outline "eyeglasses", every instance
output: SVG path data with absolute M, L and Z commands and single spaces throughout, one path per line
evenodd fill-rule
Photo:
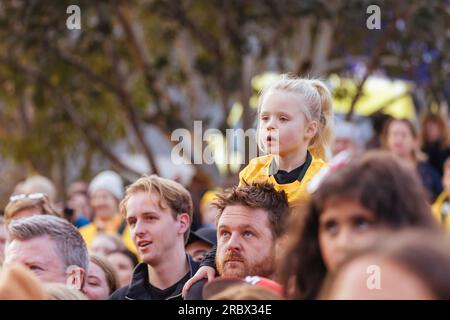
M 37 200 L 44 199 L 47 195 L 44 193 L 32 193 L 28 194 L 20 194 L 11 196 L 9 200 L 11 201 L 9 202 L 15 202 L 24 199 Z

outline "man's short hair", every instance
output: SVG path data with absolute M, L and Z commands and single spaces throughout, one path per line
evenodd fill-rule
M 66 267 L 74 265 L 82 268 L 87 272 L 89 262 L 88 251 L 85 243 L 79 231 L 73 225 L 63 218 L 47 215 L 37 215 L 26 218 L 13 220 L 8 226 L 9 241 L 17 240 L 22 241 L 30 240 L 42 236 L 49 236 L 55 243 L 56 253 L 60 256 Z
M 120 213 L 126 218 L 126 207 L 130 197 L 139 192 L 143 192 L 148 193 L 149 197 L 152 192 L 157 192 L 159 195 L 161 200 L 158 205 L 163 209 L 166 208 L 167 204 L 172 211 L 173 217 L 175 220 L 178 215 L 185 213 L 189 215 L 191 224 L 192 223 L 193 213 L 193 206 L 190 193 L 180 184 L 171 180 L 159 177 L 157 175 L 143 176 L 131 185 L 127 187 L 125 196 L 120 205 Z M 184 233 L 185 244 L 189 236 L 189 230 Z
M 273 237 L 276 238 L 283 234 L 285 227 L 285 221 L 289 213 L 289 207 L 286 193 L 282 190 L 278 192 L 270 182 L 261 182 L 259 183 L 245 184 L 240 186 L 236 186 L 226 190 L 223 193 L 217 194 L 217 199 L 213 203 L 218 209 L 217 220 L 218 222 L 225 208 L 229 206 L 240 205 L 246 207 L 263 209 L 267 212 Z

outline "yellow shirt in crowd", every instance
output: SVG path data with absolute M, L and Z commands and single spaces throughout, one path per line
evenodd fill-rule
M 450 231 L 450 217 L 447 215 L 450 215 L 450 198 L 448 193 L 444 191 L 437 198 L 432 206 L 432 210 L 433 214 L 438 221 L 445 229 L 445 230 Z
M 239 185 L 243 185 L 244 181 L 248 183 L 268 181 L 273 184 L 277 191 L 284 190 L 287 195 L 289 204 L 291 207 L 299 205 L 303 205 L 307 203 L 310 195 L 307 189 L 310 182 L 320 169 L 327 165 L 322 159 L 311 156 L 311 161 L 302 178 L 291 183 L 283 184 L 279 184 L 273 175 L 278 171 L 275 160 L 273 155 L 270 154 L 252 159 L 248 165 L 239 173 Z
M 127 248 L 134 253 L 137 254 L 136 248 L 131 238 L 130 231 L 128 225 L 123 230 L 122 234 L 118 233 L 123 221 L 122 217 L 120 215 L 116 215 L 111 221 L 111 222 L 106 225 L 102 232 L 112 234 L 119 234 L 120 237 Z M 99 231 L 97 225 L 94 220 L 94 222 L 80 228 L 79 230 L 82 236 L 86 243 L 88 250 L 92 245 L 93 240 Z

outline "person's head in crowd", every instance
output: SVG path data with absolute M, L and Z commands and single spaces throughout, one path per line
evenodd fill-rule
M 75 220 L 80 217 L 84 217 L 89 220 L 92 220 L 92 214 L 90 204 L 90 200 L 89 195 L 87 192 L 83 192 L 79 191 L 81 192 L 73 192 L 68 194 L 67 205 L 67 207 L 73 210 L 74 211 L 74 215 L 73 219 Z
M 84 294 L 92 300 L 107 300 L 112 293 L 118 289 L 119 284 L 117 275 L 115 270 L 106 258 L 100 255 L 90 254 L 89 259 L 90 260 L 86 283 L 83 289 Z
M 427 162 L 427 155 L 420 150 L 418 135 L 416 128 L 411 121 L 404 119 L 393 119 L 386 124 L 383 133 L 383 144 L 384 148 L 400 159 L 412 169 L 420 176 L 422 182 L 428 193 L 428 201 L 431 202 L 435 200 L 442 191 L 441 179 L 437 170 Z
M 5 209 L 5 214 L 4 216 L 6 224 L 8 224 L 13 220 L 19 219 L 36 215 L 50 215 L 54 216 L 61 217 L 60 213 L 54 208 L 49 200 L 48 196 L 44 193 L 32 193 L 28 194 L 17 194 L 10 197 L 10 200 Z
M 383 147 L 398 158 L 416 162 L 424 160 L 424 156 L 420 150 L 418 133 L 416 128 L 412 122 L 406 119 L 397 119 L 393 118 L 387 121 L 383 129 L 381 139 Z
M 64 284 L 60 283 L 56 283 L 44 283 L 43 285 L 46 295 L 46 300 L 88 300 L 88 297 L 79 290 L 69 288 Z
M 103 233 L 98 233 L 93 240 L 90 250 L 94 253 L 103 255 L 107 256 L 110 253 L 119 250 L 125 249 L 125 245 L 119 235 L 115 234 Z
M 67 192 L 68 196 L 69 197 L 74 194 L 88 194 L 89 184 L 84 181 L 79 180 L 70 184 L 70 185 Z
M 186 245 L 186 252 L 192 256 L 195 261 L 202 261 L 207 253 L 213 248 L 213 246 L 217 245 L 217 232 L 215 228 L 208 227 L 204 227 L 199 229 L 194 232 L 190 232 L 190 236 Z
M 289 211 L 287 197 L 284 191 L 279 192 L 275 190 L 272 184 L 266 182 L 262 183 L 255 183 L 231 188 L 222 194 L 218 194 L 216 205 L 219 211 L 217 225 L 217 245 L 216 264 L 219 274 L 223 276 L 243 278 L 247 276 L 254 276 L 271 277 L 275 270 L 275 264 L 277 241 L 282 234 L 285 227 L 284 223 Z
M 450 299 L 450 277 L 447 276 L 450 269 L 450 243 L 448 238 L 440 234 L 415 230 L 411 227 L 411 230 L 384 235 L 374 244 L 350 255 L 343 263 L 335 273 L 329 275 L 320 294 L 321 299 L 343 299 L 347 300 L 364 299 L 426 300 L 433 299 Z
M 266 278 L 254 277 L 248 277 L 244 279 L 236 279 L 218 278 L 206 284 L 203 290 L 203 295 L 205 299 L 210 300 L 283 300 L 283 289 L 281 285 L 274 281 Z
M 111 295 L 110 299 L 114 300 L 135 299 L 153 300 L 180 299 L 183 286 L 198 269 L 199 263 L 195 262 L 185 251 L 185 245 L 189 236 L 190 229 L 193 213 L 193 203 L 189 191 L 178 182 L 153 175 L 142 177 L 126 188 L 126 194 L 120 205 L 120 212 L 125 218 L 130 232 L 130 236 L 137 250 L 142 262 L 134 269 L 131 281 L 128 285 L 119 289 Z
M 46 295 L 42 284 L 36 276 L 24 266 L 18 263 L 11 263 L 13 264 L 6 265 L 0 269 L 0 300 L 46 300 Z
M 314 157 L 326 160 L 328 147 L 331 143 L 333 128 L 333 120 L 332 101 L 330 91 L 322 81 L 316 79 L 296 78 L 289 75 L 284 75 L 262 90 L 259 101 L 257 121 L 257 134 L 256 139 L 261 150 L 266 153 L 275 154 L 282 158 L 298 154 L 306 154 L 308 149 Z
M 6 242 L 7 238 L 7 234 L 6 227 L 4 219 L 2 215 L 0 215 L 0 269 L 3 263 L 5 247 Z
M 127 249 L 123 249 L 121 250 L 113 251 L 108 254 L 107 258 L 110 263 L 115 270 L 118 278 L 119 287 L 127 286 L 131 281 L 132 276 L 134 268 L 138 265 L 138 259 L 134 253 Z
M 111 220 L 119 211 L 119 203 L 123 197 L 123 192 L 124 188 L 122 179 L 115 171 L 103 171 L 96 176 L 91 182 L 88 189 L 91 202 L 91 206 L 94 216 L 94 220 Z
M 357 154 L 360 150 L 362 144 L 359 137 L 357 133 L 357 127 L 354 123 L 344 121 L 340 121 L 335 125 L 334 130 L 334 140 L 332 146 L 332 152 L 333 156 L 334 156 L 344 151 L 348 151 L 353 155 Z
M 430 113 L 426 113 L 421 120 L 421 142 L 424 147 L 435 143 L 439 143 L 439 149 L 450 148 L 450 132 L 448 123 L 446 120 L 446 118 L 438 114 Z
M 130 228 L 131 236 L 141 257 L 142 261 L 149 265 L 157 265 L 164 262 L 165 257 L 175 251 L 184 251 L 184 246 L 189 236 L 190 224 L 192 219 L 193 209 L 191 197 L 188 191 L 178 183 L 171 180 L 162 178 L 155 175 L 141 178 L 127 188 L 126 195 L 120 205 L 120 210 L 123 216 L 125 217 Z
M 27 178 L 23 181 L 17 185 L 12 195 L 22 194 L 43 193 L 47 195 L 50 203 L 52 204 L 56 203 L 57 197 L 57 190 L 53 182 L 49 179 L 43 176 L 39 175 L 34 175 Z
M 202 225 L 208 227 L 215 227 L 216 223 L 217 209 L 213 204 L 216 198 L 216 195 L 217 191 L 208 191 L 203 194 L 203 195 L 200 200 L 200 205 L 199 210 L 200 208 L 201 221 Z
M 306 216 L 301 217 L 290 231 L 291 244 L 280 271 L 282 281 L 290 296 L 307 299 L 315 298 L 327 272 L 333 272 L 349 251 L 360 245 L 373 241 L 379 231 L 409 227 L 420 227 L 438 230 L 420 182 L 416 176 L 410 174 L 410 170 L 390 154 L 382 151 L 366 153 L 362 158 L 352 160 L 350 163 L 328 176 L 313 195 Z
M 64 219 L 48 215 L 37 215 L 26 218 L 12 221 L 7 227 L 9 239 L 5 251 L 5 265 L 16 262 L 24 264 L 27 268 L 31 270 L 44 282 L 54 282 L 65 283 L 70 287 L 76 289 L 81 290 L 84 284 L 88 267 L 88 252 L 84 241 L 79 232 L 74 226 Z

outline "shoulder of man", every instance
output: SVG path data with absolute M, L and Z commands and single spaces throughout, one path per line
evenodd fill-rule
M 127 292 L 128 292 L 129 287 L 128 285 L 126 286 L 118 289 L 114 292 L 113 292 L 109 298 L 109 300 L 126 300 L 125 297 Z
M 207 279 L 202 279 L 193 284 L 189 290 L 186 295 L 185 300 L 203 300 L 203 294 L 202 296 L 203 288 L 207 282 Z

